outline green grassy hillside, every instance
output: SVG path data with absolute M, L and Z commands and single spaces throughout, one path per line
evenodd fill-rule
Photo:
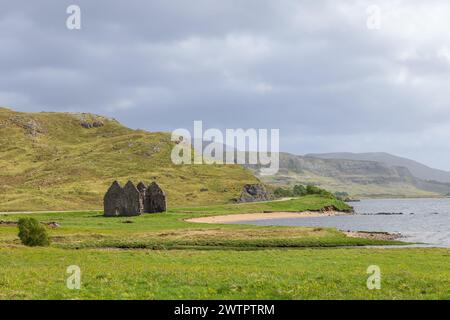
M 135 182 L 156 180 L 167 192 L 169 206 L 177 206 L 190 204 L 224 203 L 239 195 L 243 184 L 257 182 L 256 178 L 248 171 L 237 165 L 192 165 L 176 166 L 172 164 L 170 157 L 173 144 L 168 133 L 154 133 L 126 128 L 113 119 L 87 114 L 63 113 L 21 113 L 0 107 L 0 211 L 37 210 L 69 210 L 100 209 L 104 193 L 115 178 L 123 183 L 130 179 Z

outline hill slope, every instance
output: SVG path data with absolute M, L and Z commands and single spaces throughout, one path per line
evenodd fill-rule
M 129 178 L 135 182 L 156 180 L 167 192 L 169 206 L 211 203 L 224 203 L 237 196 L 245 183 L 253 183 L 258 180 L 248 171 L 237 165 L 192 165 L 176 166 L 172 164 L 170 157 L 173 144 L 168 133 L 154 133 L 126 128 L 115 120 L 89 114 L 61 113 L 21 113 L 0 107 L 0 211 L 23 210 L 56 210 L 101 209 L 103 194 L 115 178 L 124 184 Z
M 308 154 L 310 156 L 325 159 L 345 159 L 352 160 L 375 161 L 386 164 L 390 166 L 400 166 L 408 168 L 412 175 L 419 179 L 436 181 L 444 183 L 450 183 L 450 172 L 432 168 L 410 159 L 405 158 L 382 152 L 370 153 L 353 153 L 343 152 L 341 153 Z

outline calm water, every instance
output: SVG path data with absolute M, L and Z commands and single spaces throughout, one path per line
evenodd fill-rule
M 244 223 L 262 225 L 295 226 L 303 226 L 334 227 L 341 230 L 362 231 L 375 231 L 398 232 L 407 237 L 401 240 L 416 242 L 421 242 L 437 246 L 450 247 L 450 199 L 375 199 L 373 200 L 363 200 L 360 202 L 349 203 L 355 208 L 356 215 L 348 216 L 323 217 L 309 218 L 297 218 L 253 221 Z M 401 215 L 377 215 L 377 213 L 404 213 Z

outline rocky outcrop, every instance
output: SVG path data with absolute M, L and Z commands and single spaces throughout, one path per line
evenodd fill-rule
M 92 128 L 96 128 L 104 126 L 104 123 L 101 121 L 95 121 L 89 122 L 85 120 L 81 121 L 80 120 L 80 125 L 84 128 L 88 129 Z
M 344 231 L 340 230 L 348 237 L 355 238 L 361 238 L 377 240 L 394 240 L 405 237 L 402 234 L 398 233 L 379 232 L 357 231 Z
M 80 123 L 81 126 L 86 129 L 96 128 L 103 127 L 105 118 L 100 116 L 95 115 L 86 113 L 75 113 L 74 116 L 75 116 L 79 119 Z
M 271 196 L 270 195 L 267 191 L 263 184 L 248 184 L 243 187 L 243 190 L 240 196 L 237 200 L 238 203 L 247 202 L 266 201 L 271 200 Z
M 2 126 L 6 127 L 9 125 L 14 125 L 19 127 L 25 130 L 26 134 L 32 137 L 36 137 L 41 134 L 45 134 L 46 130 L 42 127 L 40 123 L 34 119 L 30 117 L 12 116 L 14 117 L 9 118 Z
M 339 212 L 354 213 L 354 209 L 352 207 L 348 209 L 340 209 L 338 208 L 334 205 L 329 205 L 331 206 L 326 206 L 318 211 L 323 213 L 332 212 Z

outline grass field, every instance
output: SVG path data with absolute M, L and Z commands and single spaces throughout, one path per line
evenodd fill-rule
M 2 248 L 0 252 L 0 299 L 81 299 L 85 298 L 92 299 L 450 299 L 449 250 L 427 249 L 278 249 L 251 251 L 185 250 L 101 250 L 97 249 L 67 250 L 55 248 Z M 81 269 L 82 290 L 70 290 L 66 288 L 67 270 L 68 265 L 78 265 Z M 366 271 L 369 265 L 377 265 L 381 268 L 382 281 L 380 290 L 368 290 L 366 286 L 367 276 Z
M 337 200 L 309 196 L 286 201 L 171 209 L 168 213 L 128 218 L 105 218 L 98 212 L 32 214 L 41 221 L 57 221 L 61 227 L 48 230 L 52 240 L 51 248 L 30 248 L 22 246 L 18 240 L 16 227 L 0 226 L 0 299 L 7 299 L 237 299 L 403 299 L 450 299 L 450 249 L 373 249 L 355 247 L 370 244 L 394 244 L 395 242 L 350 238 L 332 228 L 264 227 L 244 225 L 220 225 L 187 223 L 186 218 L 212 215 L 268 211 L 292 211 L 315 210 L 331 205 L 346 209 L 347 205 Z M 382 273 L 382 290 L 368 290 L 366 286 L 366 271 L 369 265 L 379 265 Z M 82 285 L 80 290 L 70 290 L 66 287 L 67 269 L 72 264 L 81 268 Z M 2 215 L 0 220 L 16 221 L 21 215 Z

